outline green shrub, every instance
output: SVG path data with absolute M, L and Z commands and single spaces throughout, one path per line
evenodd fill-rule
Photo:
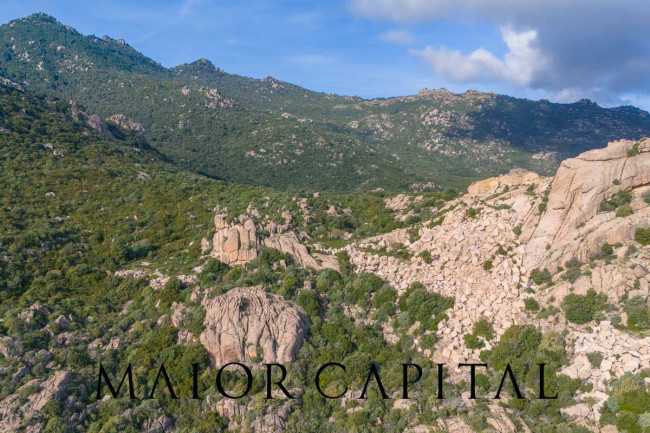
M 437 293 L 427 291 L 425 287 L 419 283 L 413 283 L 400 298 L 398 304 L 401 311 L 408 313 L 409 323 L 411 325 L 418 320 L 424 329 L 434 331 L 437 329 L 437 325 L 443 318 L 443 312 L 453 306 L 453 298 L 445 297 Z
M 604 243 L 601 247 L 600 249 L 601 253 L 605 255 L 605 256 L 609 256 L 613 254 L 613 246 L 608 243 Z
M 485 271 L 489 271 L 491 270 L 493 266 L 493 262 L 490 260 L 486 260 L 483 264 L 483 268 Z
M 478 337 L 483 337 L 487 341 L 491 341 L 494 337 L 494 330 L 492 324 L 483 318 L 476 322 L 473 327 L 473 334 Z
M 374 307 L 381 311 L 385 312 L 389 316 L 394 314 L 397 297 L 397 292 L 394 288 L 387 284 L 385 284 L 375 295 L 373 301 Z
M 480 208 L 474 208 L 470 207 L 466 210 L 465 217 L 468 218 L 473 219 L 477 217 L 481 212 L 482 209 Z
M 616 426 L 619 432 L 634 433 L 642 433 L 641 426 L 637 423 L 638 417 L 637 415 L 629 412 L 622 412 L 617 415 Z
M 628 148 L 627 155 L 629 157 L 633 157 L 639 155 L 640 151 L 639 150 L 639 144 L 637 141 L 629 150 Z
M 644 202 L 650 204 L 650 190 L 647 190 L 642 196 Z
M 650 228 L 642 229 L 644 228 L 637 228 L 635 232 L 635 238 L 636 242 L 637 242 L 643 246 L 649 245 L 650 243 Z
M 621 190 L 616 193 L 610 199 L 605 201 L 601 203 L 600 208 L 601 212 L 607 212 L 616 210 L 620 206 L 631 203 L 632 199 L 632 195 L 629 191 L 625 190 Z
M 426 250 L 424 251 L 422 251 L 419 255 L 423 260 L 425 263 L 430 264 L 432 263 L 432 257 L 430 251 Z
M 521 235 L 522 231 L 522 229 L 520 225 L 513 227 L 513 233 L 517 236 Z
M 638 247 L 637 247 L 634 245 L 629 245 L 624 256 L 629 257 L 634 254 L 638 252 Z
M 588 361 L 589 360 L 592 367 L 596 369 L 600 368 L 600 366 L 604 358 L 602 353 L 600 352 L 591 352 L 587 354 Z
M 635 296 L 627 301 L 624 309 L 628 317 L 627 324 L 629 327 L 636 328 L 640 328 L 647 327 L 650 323 L 650 309 L 646 305 L 645 299 L 640 296 Z
M 619 217 L 626 217 L 634 213 L 633 212 L 633 211 L 629 204 L 626 204 L 619 206 L 616 212 L 616 216 Z
M 524 301 L 525 305 L 525 309 L 529 311 L 533 311 L 534 312 L 539 311 L 540 307 L 539 303 L 533 298 L 526 298 Z
M 570 322 L 578 324 L 583 324 L 592 320 L 595 313 L 604 309 L 607 300 L 607 296 L 603 294 L 598 294 L 593 290 L 589 290 L 586 295 L 568 294 L 563 300 L 561 306 L 564 311 L 566 317 Z
M 541 285 L 545 283 L 552 283 L 552 276 L 548 269 L 540 270 L 536 268 L 532 271 L 530 276 L 533 282 L 537 285 Z
M 473 350 L 483 348 L 485 345 L 483 341 L 482 341 L 476 336 L 472 334 L 467 334 L 463 337 L 466 347 L 469 349 Z

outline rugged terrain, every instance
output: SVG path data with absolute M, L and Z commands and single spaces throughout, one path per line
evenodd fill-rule
M 650 428 L 650 306 L 650 144 L 647 113 L 629 107 L 604 109 L 586 101 L 564 105 L 469 92 L 460 96 L 439 89 L 409 97 L 374 100 L 313 93 L 272 78 L 257 80 L 227 74 L 204 60 L 168 70 L 136 52 L 123 41 L 83 36 L 46 15 L 35 15 L 0 27 L 2 48 L 0 100 L 0 431 L 43 432 L 273 432 L 277 431 L 368 432 L 530 432 L 641 431 Z M 255 384 L 246 398 L 224 399 L 215 385 L 215 370 L 229 361 L 250 365 Z M 133 366 L 135 401 L 122 388 L 118 397 L 95 398 L 99 363 L 116 382 L 129 364 Z M 286 387 L 296 399 L 266 399 L 264 363 L 283 363 L 287 370 Z M 347 365 L 346 375 L 327 373 L 325 390 L 334 393 L 347 386 L 346 397 L 328 401 L 312 386 L 315 369 L 329 361 Z M 500 400 L 492 400 L 506 365 L 510 365 L 527 400 L 518 400 L 508 385 Z M 402 400 L 402 363 L 418 363 L 427 372 Z M 371 363 L 378 367 L 388 398 L 372 384 L 366 400 L 359 397 Z M 456 366 L 462 362 L 487 362 L 476 376 L 478 400 L 470 399 L 468 370 Z M 160 383 L 152 399 L 147 399 L 161 364 L 165 365 L 178 401 Z M 535 400 L 540 378 L 535 363 L 547 364 L 546 388 L 558 399 Z M 437 400 L 436 362 L 448 365 L 444 400 Z M 200 399 L 191 399 L 190 364 L 199 364 Z M 241 375 L 226 373 L 224 383 L 233 394 L 246 390 Z M 466 194 L 439 186 L 469 185 Z
M 120 119 L 120 114 L 141 125 L 151 145 L 185 169 L 230 181 L 288 189 L 352 191 L 380 187 L 391 190 L 431 188 L 432 183 L 441 187 L 466 188 L 471 182 L 519 167 L 550 175 L 562 160 L 616 139 L 637 139 L 650 134 L 650 114 L 633 107 L 603 108 L 587 100 L 565 105 L 470 91 L 459 95 L 443 90 L 423 90 L 412 96 L 373 100 L 313 92 L 273 78 L 254 79 L 227 73 L 205 59 L 167 69 L 133 49 L 124 40 L 83 35 L 45 14 L 36 14 L 0 26 L 0 74 L 29 89 L 76 101 L 104 118 Z

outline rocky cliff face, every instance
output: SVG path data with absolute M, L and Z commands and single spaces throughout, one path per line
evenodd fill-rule
M 551 185 L 546 213 L 530 228 L 523 262 L 527 268 L 541 267 L 555 268 L 573 257 L 585 262 L 605 242 L 615 244 L 633 238 L 636 227 L 650 225 L 650 210 L 641 199 L 641 192 L 650 186 L 650 138 L 637 142 L 625 140 L 611 143 L 606 149 L 593 150 L 564 161 L 561 165 Z M 628 191 L 634 198 L 630 206 L 635 212 L 628 218 L 618 217 L 616 211 L 601 212 L 603 202 L 615 196 L 620 191 Z M 545 245 L 552 245 L 548 251 Z
M 611 318 L 620 313 L 624 324 L 627 316 L 621 312 L 626 299 L 639 296 L 647 302 L 650 291 L 650 249 L 635 242 L 635 229 L 650 226 L 650 207 L 644 195 L 650 188 L 650 139 L 637 142 L 623 141 L 611 143 L 607 148 L 587 152 L 564 162 L 553 179 L 540 177 L 533 173 L 518 171 L 472 184 L 467 195 L 450 202 L 443 210 L 444 219 L 440 225 L 422 225 L 415 240 L 404 229 L 356 242 L 346 248 L 357 271 L 372 272 L 385 279 L 401 292 L 414 282 L 421 283 L 430 290 L 455 298 L 455 304 L 438 328 L 435 352 L 419 349 L 423 353 L 450 365 L 479 359 L 479 351 L 467 349 L 462 336 L 472 333 L 473 324 L 482 317 L 491 322 L 498 337 L 513 324 L 533 324 L 541 330 L 567 333 L 569 364 L 562 372 L 573 378 L 579 378 L 593 384 L 593 390 L 573 397 L 594 399 L 595 405 L 578 404 L 563 411 L 570 419 L 579 422 L 598 419 L 600 409 L 608 397 L 604 392 L 612 379 L 627 373 L 637 373 L 650 362 L 648 337 L 627 332 L 611 325 Z M 569 293 L 585 295 L 590 289 L 603 294 L 615 310 L 605 312 L 597 327 L 569 323 L 559 307 Z M 558 269 L 575 256 L 582 271 L 575 281 L 568 281 Z M 403 242 L 412 258 L 401 259 L 379 253 L 380 248 Z M 538 317 L 525 308 L 528 297 L 543 306 L 557 308 L 554 313 Z M 553 284 L 535 284 L 531 276 L 533 268 L 549 268 Z M 590 260 L 605 243 L 617 246 L 607 260 Z M 589 362 L 587 354 L 596 352 L 602 355 L 603 363 L 596 368 Z M 485 349 L 490 349 L 496 340 L 486 342 Z M 420 254 L 426 252 L 430 257 L 427 263 Z M 417 348 L 421 338 L 416 336 L 414 341 Z
M 309 326 L 309 321 L 302 309 L 285 301 L 282 297 L 266 293 L 260 286 L 232 289 L 225 294 L 212 299 L 205 298 L 202 303 L 206 311 L 204 323 L 205 329 L 200 336 L 200 341 L 207 349 L 215 366 L 230 362 L 253 362 L 280 363 L 294 361 Z
M 128 131 L 135 132 L 139 136 L 143 136 L 146 131 L 143 125 L 139 123 L 135 122 L 131 120 L 123 114 L 117 114 L 110 116 L 107 120 L 114 123 L 121 128 Z
M 241 216 L 238 222 L 227 223 L 225 214 L 218 213 L 215 217 L 215 226 L 216 232 L 213 238 L 211 255 L 230 265 L 239 265 L 247 263 L 256 258 L 262 245 L 279 250 L 292 256 L 300 266 L 317 270 L 328 268 L 339 270 L 339 266 L 336 257 L 323 254 L 311 254 L 305 245 L 301 243 L 299 234 L 291 230 L 290 224 L 277 225 L 273 223 L 269 223 L 264 226 L 264 230 L 270 235 L 262 239 L 258 236 L 256 223 L 249 217 Z M 204 243 L 203 250 L 210 250 L 210 244 Z
M 256 230 L 255 224 L 251 219 L 247 219 L 241 224 L 227 223 L 225 214 L 217 214 L 214 220 L 216 232 L 213 239 L 213 244 L 212 255 L 218 258 L 223 262 L 230 265 L 237 265 L 244 264 L 254 259 L 258 256 L 259 243 Z

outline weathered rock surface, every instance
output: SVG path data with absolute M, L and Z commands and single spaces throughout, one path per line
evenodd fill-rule
M 268 294 L 260 286 L 244 288 L 236 288 L 212 299 L 204 298 L 202 304 L 207 312 L 204 321 L 205 330 L 200 334 L 200 342 L 207 348 L 214 366 L 230 362 L 252 362 L 281 363 L 295 360 L 309 326 L 308 318 L 300 307 L 286 301 L 280 296 Z
M 121 128 L 125 130 L 135 132 L 139 136 L 143 136 L 146 131 L 143 125 L 139 123 L 135 122 L 131 120 L 123 114 L 116 114 L 109 117 L 108 120 L 114 123 Z
M 295 258 L 298 263 L 303 267 L 318 270 L 325 268 L 339 269 L 336 257 L 323 254 L 310 254 L 306 246 L 301 243 L 295 232 L 288 232 L 277 236 L 265 238 L 263 242 L 265 246 L 276 249 L 282 252 L 290 255 Z
M 323 254 L 310 254 L 305 245 L 300 242 L 299 235 L 292 231 L 289 223 L 278 225 L 271 223 L 267 224 L 263 227 L 270 236 L 262 239 L 258 235 L 256 223 L 251 219 L 246 217 L 239 217 L 240 222 L 227 223 L 225 214 L 218 213 L 215 217 L 215 226 L 216 232 L 213 239 L 211 255 L 230 265 L 239 265 L 247 263 L 258 257 L 259 251 L 262 245 L 273 248 L 290 255 L 303 267 L 307 267 L 319 270 L 325 268 L 339 269 L 336 257 Z M 207 249 L 209 243 L 202 241 L 202 248 Z
M 255 224 L 252 220 L 248 219 L 242 224 L 227 223 L 226 219 L 226 215 L 220 214 L 215 215 L 215 224 L 216 232 L 213 239 L 213 246 L 212 255 L 218 258 L 224 263 L 234 265 L 243 264 L 255 259 L 258 255 L 259 244 Z
M 543 331 L 568 331 L 569 365 L 562 371 L 567 375 L 585 380 L 595 385 L 591 396 L 598 402 L 588 414 L 581 405 L 570 410 L 567 415 L 580 422 L 585 418 L 597 420 L 603 392 L 612 379 L 628 372 L 638 373 L 650 360 L 648 337 L 630 334 L 612 327 L 608 319 L 621 312 L 607 312 L 600 324 L 576 325 L 568 323 L 561 312 L 541 318 L 526 310 L 524 300 L 530 296 L 542 305 L 558 307 L 568 293 L 584 294 L 591 289 L 605 294 L 613 305 L 620 307 L 624 299 L 634 296 L 650 297 L 650 249 L 634 242 L 635 228 L 650 226 L 650 205 L 641 197 L 650 184 L 650 139 L 637 142 L 617 142 L 604 149 L 588 152 L 564 163 L 553 180 L 522 172 L 486 180 L 469 187 L 472 192 L 447 204 L 443 223 L 429 227 L 426 222 L 419 228 L 418 239 L 411 241 L 405 228 L 353 243 L 345 248 L 357 271 L 372 272 L 385 279 L 401 293 L 413 282 L 422 283 L 427 289 L 455 299 L 455 304 L 438 327 L 436 349 L 432 355 L 435 361 L 455 364 L 478 358 L 478 351 L 468 350 L 462 337 L 472 332 L 473 324 L 482 317 L 492 323 L 497 339 L 510 325 L 533 324 Z M 539 288 L 531 281 L 530 272 L 533 267 L 555 269 L 574 256 L 584 261 L 600 248 L 604 242 L 621 244 L 612 258 L 585 265 L 575 284 L 554 276 L 555 285 Z M 600 212 L 602 202 L 616 193 L 620 188 L 632 193 L 632 214 L 617 217 L 615 212 Z M 412 256 L 406 260 L 380 253 L 381 249 L 401 242 Z M 601 351 L 604 359 L 600 367 L 592 367 L 586 354 Z M 426 263 L 419 253 L 430 253 L 430 263 Z M 419 349 L 417 337 L 414 346 L 428 357 L 431 352 Z M 493 346 L 495 340 L 485 342 L 487 350 Z M 629 255 L 632 244 L 639 250 Z M 398 206 L 401 199 L 386 205 Z M 470 207 L 475 209 L 471 216 L 467 211 Z
M 81 123 L 93 129 L 94 129 L 107 138 L 111 139 L 115 138 L 113 134 L 109 131 L 107 126 L 103 119 L 99 116 L 94 114 L 89 114 L 79 109 L 75 102 L 70 101 L 72 118 L 76 121 Z
M 554 268 L 575 256 L 584 262 L 605 242 L 613 244 L 633 238 L 635 228 L 641 226 L 645 227 L 650 226 L 650 208 L 640 209 L 628 218 L 616 217 L 615 212 L 599 213 L 601 203 L 615 195 L 618 191 L 629 190 L 633 192 L 650 184 L 650 139 L 644 139 L 637 143 L 625 140 L 611 143 L 607 148 L 588 151 L 575 158 L 565 160 L 561 165 L 551 185 L 547 209 L 529 235 L 524 258 L 524 264 L 527 268 L 544 267 Z M 634 156 L 628 156 L 628 152 L 636 144 L 639 153 Z M 546 245 L 553 245 L 552 249 L 546 250 Z
M 536 173 L 521 169 L 513 169 L 508 173 L 500 176 L 487 179 L 473 183 L 468 189 L 468 193 L 472 196 L 476 196 L 484 194 L 492 194 L 502 190 L 506 187 L 521 185 L 528 182 L 537 182 L 541 177 Z
M 51 375 L 48 379 L 41 381 L 34 379 L 26 383 L 22 388 L 27 389 L 37 385 L 38 391 L 29 395 L 25 403 L 20 396 L 20 389 L 15 393 L 11 394 L 0 402 L 0 432 L 7 432 L 18 431 L 21 425 L 28 420 L 36 418 L 41 415 L 41 411 L 47 403 L 62 396 L 71 383 L 71 373 L 67 370 L 60 370 Z

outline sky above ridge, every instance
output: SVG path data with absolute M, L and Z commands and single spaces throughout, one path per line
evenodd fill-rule
M 330 0 L 294 1 L 144 0 L 140 1 L 4 0 L 0 9 L 1 23 L 36 12 L 45 12 L 85 34 L 122 38 L 139 51 L 168 67 L 205 57 L 227 72 L 259 78 L 269 75 L 313 90 L 366 97 L 385 97 L 412 94 L 425 87 L 432 89 L 442 87 L 458 92 L 475 89 L 535 99 L 544 98 L 559 102 L 571 102 L 587 97 L 605 106 L 630 104 L 649 110 L 650 102 L 650 2 L 646 0 Z

